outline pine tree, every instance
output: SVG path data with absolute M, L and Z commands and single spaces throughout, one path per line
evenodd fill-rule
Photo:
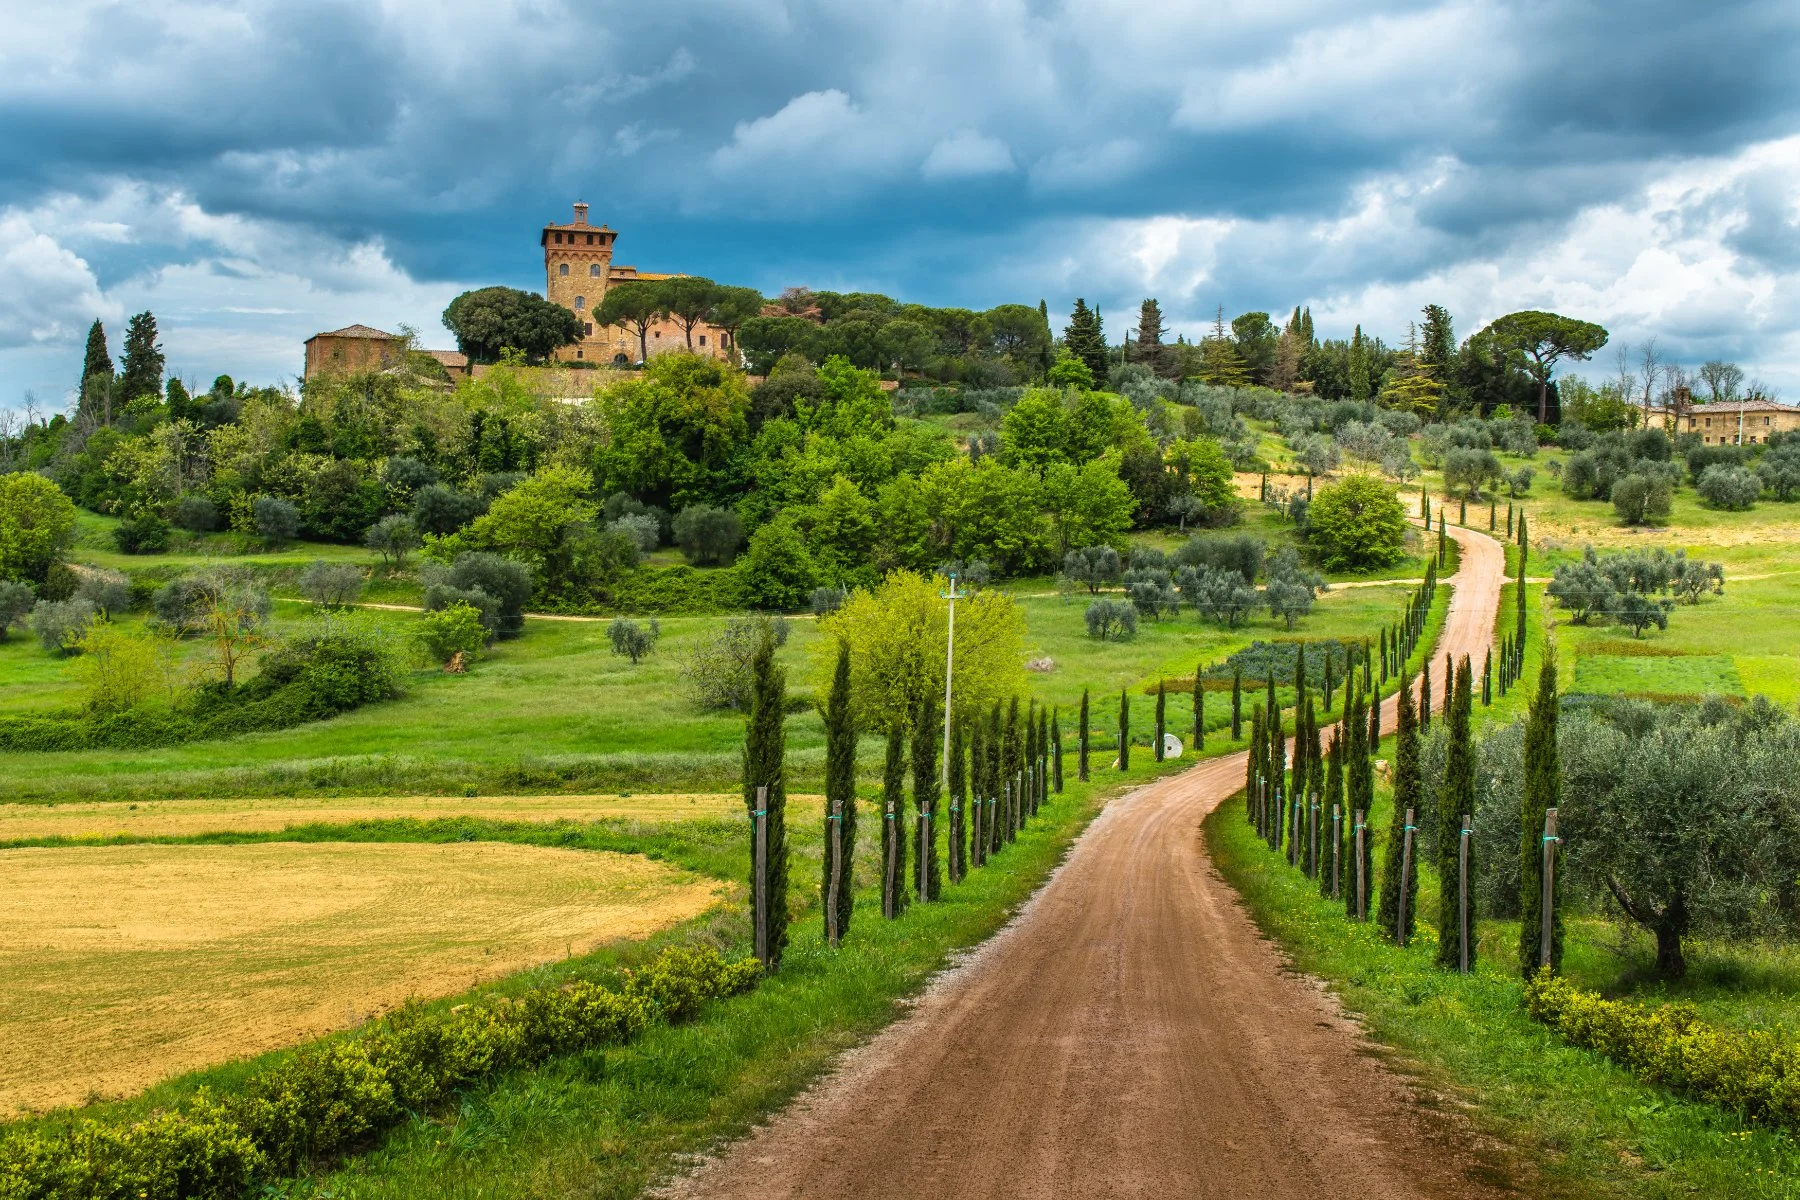
M 1107 350 L 1101 319 L 1097 311 L 1089 309 L 1083 298 L 1077 298 L 1069 322 L 1064 331 L 1064 345 L 1072 355 L 1086 364 L 1092 373 L 1097 384 L 1102 384 L 1107 377 Z
M 1408 810 L 1413 812 L 1416 826 L 1419 806 L 1422 802 L 1422 783 L 1420 775 L 1418 725 L 1410 678 L 1403 675 L 1400 683 L 1393 778 L 1393 813 L 1384 861 L 1379 909 L 1379 918 L 1383 931 L 1396 942 L 1409 941 L 1415 926 L 1417 883 L 1417 845 L 1409 865 L 1405 862 L 1404 843 Z M 1400 923 L 1400 895 L 1406 896 L 1406 921 L 1403 929 Z
M 1051 782 L 1055 793 L 1061 795 L 1064 789 L 1063 768 L 1063 745 L 1060 727 L 1060 717 L 1059 708 L 1053 708 L 1051 719 L 1051 757 L 1052 771 Z
M 1241 353 L 1226 331 L 1221 306 L 1217 309 L 1213 333 L 1201 341 L 1199 375 L 1203 381 L 1212 385 L 1239 388 L 1249 387 L 1251 380 Z
M 1242 675 L 1241 668 L 1236 668 L 1233 675 L 1231 709 L 1231 737 L 1234 742 L 1241 738 L 1242 706 Z
M 896 919 L 904 910 L 908 901 L 906 864 L 905 795 L 905 743 L 903 729 L 896 723 L 888 732 L 883 781 L 883 800 L 884 818 L 882 842 L 883 880 L 883 916 Z
M 1153 750 L 1154 761 L 1160 764 L 1165 759 L 1164 740 L 1166 733 L 1166 688 L 1163 682 L 1159 679 L 1155 715 L 1155 744 Z
M 1204 676 L 1202 667 L 1197 665 L 1193 685 L 1193 746 L 1196 754 L 1203 750 L 1205 734 L 1204 703 Z
M 1440 898 L 1438 920 L 1439 940 L 1436 959 L 1438 965 L 1451 970 L 1459 967 L 1461 950 L 1460 916 L 1462 899 L 1458 858 L 1461 850 L 1460 830 L 1463 817 L 1474 812 L 1474 754 L 1470 729 L 1472 674 L 1466 657 L 1456 675 L 1446 719 L 1448 730 L 1444 786 L 1441 791 L 1437 821 L 1437 851 Z M 1474 963 L 1474 914 L 1472 900 L 1469 905 L 1470 965 Z M 1469 877 L 1472 882 L 1476 875 L 1471 840 Z
M 1133 360 L 1143 363 L 1159 373 L 1163 370 L 1167 357 L 1167 349 L 1162 344 L 1164 333 L 1162 316 L 1158 302 L 1153 297 L 1142 301 L 1137 332 L 1131 355 Z
M 822 895 L 828 899 L 833 893 L 833 873 L 836 868 L 837 928 L 839 939 L 848 932 L 853 905 L 853 875 L 856 823 L 855 773 L 856 769 L 856 733 L 851 705 L 850 661 L 847 643 L 840 642 L 838 660 L 825 714 L 826 758 L 825 781 L 826 809 L 826 852 L 823 859 Z M 830 850 L 834 832 L 839 840 L 839 856 L 835 865 Z
M 752 661 L 751 700 L 747 723 L 743 771 L 745 804 L 752 817 L 752 838 L 759 804 L 758 788 L 766 789 L 760 801 L 765 817 L 766 876 L 763 889 L 768 911 L 760 917 L 767 931 L 768 970 L 777 970 L 787 943 L 788 856 L 785 835 L 785 739 L 783 723 L 786 708 L 785 671 L 774 663 L 774 643 L 766 639 Z M 759 918 L 756 908 L 757 881 L 752 878 L 752 926 Z
M 965 773 L 966 739 L 964 721 L 952 718 L 950 756 L 947 766 L 949 789 L 949 819 L 948 823 L 949 877 L 952 884 L 962 882 L 967 872 L 965 815 L 967 796 L 967 785 Z
M 1540 668 L 1538 689 L 1530 708 L 1524 739 L 1524 783 L 1521 804 L 1521 930 L 1518 965 L 1527 979 L 1539 971 L 1542 948 L 1542 841 L 1546 811 L 1560 804 L 1560 768 L 1557 744 L 1559 708 L 1554 660 L 1548 655 Z M 1552 972 L 1559 972 L 1562 957 L 1563 927 L 1560 899 L 1560 872 L 1552 876 L 1552 938 L 1549 961 Z
M 163 391 L 164 355 L 157 341 L 158 334 L 156 321 L 152 313 L 146 311 L 130 317 L 124 341 L 119 391 L 120 399 L 126 403 L 146 395 L 160 399 Z
M 1118 769 L 1122 772 L 1129 770 L 1130 731 L 1129 712 L 1129 698 L 1126 690 L 1121 690 L 1118 720 Z
M 1347 373 L 1350 398 L 1354 402 L 1363 403 L 1369 400 L 1371 393 L 1371 377 L 1368 348 L 1365 343 L 1359 323 L 1355 328 L 1349 352 Z
M 1089 759 L 1090 701 L 1088 689 L 1084 688 L 1080 705 L 1079 720 L 1078 765 L 1078 781 L 1086 783 L 1089 779 Z
M 934 698 L 928 695 L 919 704 L 913 730 L 911 756 L 913 772 L 913 792 L 917 825 L 918 859 L 918 899 L 923 902 L 939 899 L 942 888 L 941 866 L 936 849 L 940 784 L 938 760 L 941 730 Z
M 114 373 L 114 363 L 109 354 L 102 322 L 96 319 L 92 324 L 88 333 L 80 384 L 76 395 L 85 395 L 89 380 L 98 375 L 110 383 Z

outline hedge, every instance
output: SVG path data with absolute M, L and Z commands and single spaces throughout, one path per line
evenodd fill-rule
M 505 1071 L 539 1064 L 554 1056 L 628 1042 L 654 1021 L 678 1022 L 692 1017 L 706 1000 L 747 992 L 760 980 L 761 968 L 754 960 L 727 962 L 712 948 L 667 949 L 615 990 L 587 981 L 531 989 L 515 998 L 495 997 L 445 1010 L 412 1003 L 350 1038 L 315 1043 L 247 1081 L 239 1092 L 215 1099 L 203 1090 L 178 1106 L 127 1126 L 83 1119 L 62 1127 L 29 1126 L 0 1141 L 0 1200 L 228 1200 L 258 1194 L 284 1178 L 362 1147 L 410 1114 L 440 1109 L 458 1090 Z
M 339 714 L 373 701 L 395 697 L 401 691 L 398 674 L 385 648 L 355 635 L 331 635 L 291 644 L 268 654 L 257 677 L 229 691 L 219 687 L 202 688 L 179 707 L 168 709 L 136 709 L 114 714 L 21 715 L 0 718 L 0 751 L 67 751 L 103 748 L 143 748 L 214 739 L 258 731 L 282 729 Z
M 1653 1008 L 1605 998 L 1579 989 L 1544 970 L 1526 984 L 1526 1002 L 1529 1015 L 1551 1027 L 1572 1044 L 1597 1051 L 1645 1080 L 1698 1100 L 1718 1104 L 1760 1124 L 1800 1130 L 1800 1044 L 1784 1029 L 1727 1030 L 1704 1023 L 1690 1004 L 1674 1003 Z

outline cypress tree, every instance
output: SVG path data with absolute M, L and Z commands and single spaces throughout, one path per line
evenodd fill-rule
M 970 832 L 970 867 L 979 867 L 985 864 L 988 843 L 986 798 L 990 794 L 988 781 L 986 741 L 986 721 L 977 712 L 969 725 L 969 752 L 971 795 L 968 817 Z
M 949 844 L 949 879 L 954 884 L 963 881 L 967 871 L 965 814 L 967 797 L 967 783 L 965 773 L 966 743 L 965 725 L 963 721 L 952 719 L 950 757 L 947 766 L 949 789 L 949 819 L 948 824 Z
M 1308 874 L 1317 874 L 1321 860 L 1320 837 L 1327 831 L 1328 813 L 1321 809 L 1320 802 L 1323 791 L 1323 755 L 1321 751 L 1321 728 L 1310 696 L 1307 703 L 1308 744 L 1307 801 L 1310 816 L 1308 844 Z
M 1428 733 L 1431 722 L 1432 708 L 1431 676 L 1428 661 L 1422 670 L 1420 685 L 1419 720 L 1421 733 Z
M 1003 782 L 1007 787 L 1008 798 L 1006 819 L 1004 823 L 1006 842 L 1014 842 L 1022 822 L 1022 774 L 1024 761 L 1018 697 L 1013 696 L 1007 711 L 1002 746 Z
M 1092 372 L 1097 385 L 1103 385 L 1107 377 L 1107 362 L 1108 352 L 1104 337 L 1102 320 L 1097 310 L 1089 309 L 1084 298 L 1077 298 L 1069 322 L 1064 331 L 1064 344 L 1070 354 L 1084 362 Z
M 1323 672 L 1322 693 L 1322 699 L 1323 709 L 1328 712 L 1331 708 L 1334 689 L 1333 666 L 1333 657 L 1328 646 L 1326 652 Z
M 1474 791 L 1474 762 L 1470 728 L 1472 679 L 1467 658 L 1456 675 L 1453 692 L 1447 713 L 1448 733 L 1444 785 L 1441 792 L 1437 822 L 1437 850 L 1440 898 L 1438 920 L 1439 940 L 1436 959 L 1438 965 L 1447 969 L 1458 969 L 1460 960 L 1460 881 L 1459 870 L 1460 832 L 1462 816 L 1473 813 Z M 1474 914 L 1471 906 L 1469 914 L 1470 942 L 1469 961 L 1474 964 Z M 1471 845 L 1470 880 L 1476 878 Z
M 1086 783 L 1089 779 L 1089 732 L 1091 723 L 1089 693 L 1088 689 L 1084 688 L 1080 705 L 1078 751 L 1078 781 Z
M 1033 810 L 1034 816 L 1049 798 L 1051 732 L 1049 723 L 1050 715 L 1046 708 L 1040 707 L 1038 718 L 1037 790 Z
M 1383 870 L 1379 909 L 1379 918 L 1383 931 L 1394 941 L 1410 940 L 1415 925 L 1416 909 L 1418 848 L 1415 843 L 1411 864 L 1405 863 L 1404 844 L 1407 810 L 1414 809 L 1416 826 L 1417 810 L 1422 802 L 1422 786 L 1420 777 L 1418 725 L 1410 680 L 1403 675 L 1398 696 L 1398 710 L 1393 778 L 1393 811 Z M 1406 922 L 1403 930 L 1400 924 L 1400 895 L 1406 896 Z
M 768 909 L 761 919 L 767 930 L 768 969 L 777 970 L 787 943 L 787 916 L 788 860 L 785 834 L 785 671 L 774 663 L 773 640 L 765 640 L 752 661 L 751 700 L 747 723 L 743 772 L 744 799 L 752 820 L 753 839 L 759 787 L 765 789 L 762 805 L 765 812 L 766 878 L 763 885 Z M 756 907 L 756 880 L 752 878 L 752 926 L 759 917 Z M 754 873 L 754 846 L 751 865 Z
M 1509 541 L 1513 537 L 1514 531 L 1514 505 L 1509 500 L 1507 520 L 1506 535 Z
M 1260 709 L 1252 710 L 1252 727 L 1250 744 L 1246 754 L 1246 781 L 1245 786 L 1247 813 L 1250 824 L 1261 831 L 1260 819 L 1259 790 L 1261 775 L 1260 753 L 1262 717 Z
M 1331 838 L 1330 861 L 1321 863 L 1320 890 L 1322 896 L 1335 898 L 1344 890 L 1341 885 L 1343 865 L 1348 860 L 1343 850 L 1345 832 L 1350 824 L 1344 811 L 1345 797 L 1343 778 L 1344 744 L 1344 725 L 1341 723 L 1333 728 L 1326 761 L 1325 789 L 1321 799 L 1321 815 L 1327 837 Z M 1331 814 L 1335 809 L 1340 817 L 1336 830 L 1330 827 Z M 1333 890 L 1334 876 L 1339 882 L 1338 891 Z M 1336 873 L 1332 869 L 1332 863 L 1337 863 Z
M 1367 800 L 1361 789 L 1362 774 L 1361 765 L 1367 762 L 1367 727 L 1363 711 L 1363 695 L 1360 687 L 1353 687 L 1347 701 L 1344 722 L 1343 776 L 1346 794 L 1345 809 L 1346 850 L 1343 859 L 1344 873 L 1341 890 L 1345 900 L 1347 916 L 1356 916 L 1358 899 L 1355 852 L 1355 821 L 1360 809 L 1366 818 Z
M 1368 712 L 1368 751 L 1371 758 L 1378 753 L 1379 744 L 1381 737 L 1380 712 L 1380 699 L 1379 694 L 1371 690 Z
M 1497 492 L 1496 495 L 1490 498 L 1490 507 L 1489 530 L 1491 533 L 1497 529 Z
M 1021 745 L 1022 783 L 1020 821 L 1021 829 L 1034 810 L 1036 789 L 1035 782 L 1035 773 L 1037 761 L 1037 713 L 1036 700 L 1031 700 L 1025 711 Z
M 825 782 L 826 812 L 822 897 L 832 896 L 834 864 L 829 849 L 835 825 L 840 847 L 839 860 L 836 865 L 837 929 L 840 940 L 848 932 L 853 905 L 853 871 L 857 812 L 855 790 L 856 733 L 851 705 L 850 661 L 847 643 L 840 641 L 838 659 L 825 714 L 826 758 Z
M 88 332 L 80 385 L 77 390 L 77 396 L 85 395 L 88 381 L 97 375 L 110 382 L 114 373 L 114 365 L 107 347 L 102 321 L 95 319 Z
M 1522 974 L 1529 979 L 1539 971 L 1542 946 L 1542 841 L 1546 809 L 1560 805 L 1560 768 L 1557 745 L 1559 707 L 1554 660 L 1547 655 L 1539 674 L 1538 689 L 1530 707 L 1524 739 L 1524 782 L 1521 806 L 1521 934 L 1518 958 Z M 1562 955 L 1563 927 L 1560 901 L 1561 871 L 1553 875 L 1552 918 L 1550 968 L 1559 973 Z
M 918 899 L 923 902 L 939 899 L 942 887 L 941 866 L 936 849 L 940 784 L 938 756 L 941 727 L 937 719 L 934 696 L 926 695 L 917 709 L 912 739 L 913 792 L 917 825 L 918 863 Z
M 1234 742 L 1241 739 L 1242 700 L 1242 675 L 1241 668 L 1236 668 L 1233 675 L 1231 709 L 1231 737 Z
M 907 889 L 905 811 L 905 742 L 902 727 L 896 723 L 888 731 L 883 780 L 883 826 L 882 849 L 883 877 L 883 916 L 896 919 L 905 909 L 908 898 Z
M 1166 689 L 1164 684 L 1159 678 L 1155 716 L 1155 742 L 1153 755 L 1154 761 L 1160 764 L 1165 759 L 1164 740 L 1166 733 Z
M 1441 512 L 1437 540 L 1437 550 L 1436 561 L 1439 566 L 1445 565 L 1447 561 L 1447 546 L 1446 533 Z
M 1455 679 L 1453 662 L 1450 653 L 1446 651 L 1444 666 L 1442 711 L 1447 715 L 1454 696 Z
M 1460 498 L 1459 509 L 1459 526 L 1467 527 L 1467 496 Z
M 1197 665 L 1193 685 L 1193 744 L 1196 756 L 1203 750 L 1205 734 L 1203 668 Z
M 1492 700 L 1492 676 L 1493 656 L 1491 648 L 1485 654 L 1482 678 L 1482 706 L 1491 706 Z
M 1129 701 L 1127 691 L 1122 689 L 1120 697 L 1118 736 L 1118 769 L 1123 772 L 1129 770 Z
M 1061 794 L 1064 790 L 1063 767 L 1063 745 L 1059 720 L 1060 716 L 1059 708 L 1053 708 L 1051 720 L 1051 741 L 1052 785 L 1056 794 Z
M 988 723 L 988 853 L 996 856 L 1006 840 L 1006 813 L 1008 806 L 1006 799 L 1006 737 L 1001 730 L 1001 702 L 995 699 L 993 716 Z
M 1307 749 L 1310 732 L 1307 725 L 1307 719 L 1310 708 L 1310 697 L 1303 686 L 1297 694 L 1295 732 L 1289 806 L 1289 864 L 1300 867 L 1304 862 L 1306 830 L 1306 800 L 1309 763 Z
M 146 311 L 130 317 L 124 340 L 119 390 L 121 400 L 127 403 L 146 395 L 162 398 L 165 355 L 157 341 L 158 333 L 156 321 L 152 313 Z

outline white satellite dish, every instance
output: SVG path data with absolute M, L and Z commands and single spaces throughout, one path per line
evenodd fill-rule
M 1173 734 L 1165 732 L 1163 740 L 1164 760 L 1178 758 L 1183 754 L 1183 745 L 1179 738 Z

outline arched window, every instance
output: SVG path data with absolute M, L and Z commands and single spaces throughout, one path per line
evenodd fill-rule
M 585 308 L 585 297 L 579 295 L 575 297 L 575 309 L 579 311 Z
M 567 276 L 569 273 L 568 263 L 563 263 L 558 265 L 558 272 L 559 276 Z
M 600 277 L 600 265 L 596 263 L 590 265 L 589 273 L 591 277 Z
M 623 366 L 628 365 L 629 361 L 628 357 L 624 352 L 619 352 L 614 355 L 613 361 L 615 365 Z

